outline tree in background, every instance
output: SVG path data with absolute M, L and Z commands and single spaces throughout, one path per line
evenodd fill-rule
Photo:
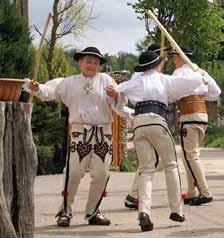
M 135 3 L 129 3 L 133 8 L 137 14 L 139 19 L 145 20 L 148 32 L 148 36 L 138 46 L 140 51 L 145 45 L 151 41 L 160 41 L 160 31 L 157 26 L 156 29 L 152 22 L 148 20 L 147 13 L 148 8 L 152 10 L 159 20 L 175 39 L 178 44 L 185 44 L 190 46 L 195 53 L 196 61 L 200 63 L 212 58 L 217 57 L 220 50 L 220 46 L 219 42 L 224 40 L 222 30 L 224 22 L 220 14 L 220 8 L 218 2 L 212 4 L 205 0 L 165 0 L 167 1 L 161 0 L 139 0 Z
M 107 64 L 103 65 L 101 71 L 105 72 L 118 71 L 126 70 L 130 72 L 131 73 L 133 73 L 134 67 L 137 63 L 138 60 L 136 55 L 129 53 L 120 51 L 117 55 L 111 55 L 105 54 L 105 56 L 104 56 L 107 60 Z
M 33 65 L 32 63 L 34 59 L 34 49 L 32 44 L 29 30 L 25 18 L 21 17 L 16 8 L 15 4 L 8 0 L 0 0 L 0 53 L 0 73 L 1 77 L 12 78 L 21 78 L 28 77 L 31 71 Z
M 28 18 L 29 20 L 28 12 L 28 8 L 29 0 L 13 0 L 17 7 L 19 14 L 27 19 L 27 23 L 29 21 Z
M 58 76 L 54 74 L 55 70 L 53 64 L 54 50 L 59 39 L 72 34 L 73 36 L 78 37 L 84 32 L 85 28 L 94 18 L 92 15 L 92 7 L 88 11 L 88 6 L 86 2 L 82 0 L 54 0 L 52 12 L 53 14 L 52 18 L 53 22 L 50 39 L 47 43 L 48 51 L 44 54 L 45 60 L 46 58 L 49 80 Z

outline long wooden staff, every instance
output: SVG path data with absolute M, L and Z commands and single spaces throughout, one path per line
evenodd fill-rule
M 38 49 L 36 53 L 35 60 L 35 66 L 34 71 L 33 82 L 36 82 L 38 77 L 39 67 L 40 65 L 41 53 L 43 46 L 43 44 L 47 30 L 50 20 L 52 16 L 50 12 L 49 14 L 46 21 L 43 33 L 41 37 L 41 38 Z M 33 91 L 32 91 L 29 98 L 29 102 L 32 102 L 33 96 Z
M 150 18 L 154 20 L 154 21 L 160 29 L 163 34 L 164 34 L 171 44 L 176 50 L 180 55 L 185 62 L 195 71 L 197 70 L 197 66 L 193 64 L 190 60 L 184 53 L 179 46 L 168 32 L 165 28 L 159 21 L 156 16 L 155 16 L 151 10 L 148 10 L 148 14 Z
M 165 40 L 165 36 L 163 32 L 161 32 L 160 46 L 160 56 L 164 56 L 164 52 Z

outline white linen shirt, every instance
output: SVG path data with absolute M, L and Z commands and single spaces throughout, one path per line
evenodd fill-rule
M 205 99 L 208 101 L 212 101 L 217 100 L 221 92 L 221 91 L 215 80 L 206 72 L 205 71 L 204 77 L 207 79 L 208 83 L 207 85 L 203 84 L 203 83 L 198 87 L 191 92 L 182 94 L 184 95 L 181 96 L 184 97 L 191 95 L 205 95 Z M 176 71 L 173 72 L 173 76 L 178 76 L 183 77 L 187 76 L 193 72 L 192 68 L 189 65 L 185 64 L 180 67 L 174 70 Z M 179 97 L 178 99 L 180 99 Z
M 58 78 L 51 80 L 44 84 L 39 84 L 39 90 L 36 94 L 41 100 L 45 101 L 49 101 L 59 99 L 68 107 L 69 111 L 69 118 L 70 122 L 79 124 L 88 125 L 102 125 L 106 124 L 111 123 L 113 119 L 109 105 L 116 109 L 114 100 L 106 95 L 106 91 L 105 90 L 106 86 L 111 85 L 117 86 L 117 85 L 113 78 L 108 75 L 104 73 L 97 73 L 94 77 L 90 78 L 86 77 L 82 74 L 77 75 L 64 78 Z M 92 90 L 88 93 L 84 90 L 84 86 L 88 83 L 92 85 Z M 129 111 L 124 109 L 120 114 L 128 117 Z
M 167 105 L 169 101 L 173 101 L 177 98 L 185 94 L 189 93 L 201 84 L 202 80 L 202 75 L 198 72 L 193 72 L 188 75 L 184 77 L 178 76 L 172 76 L 166 75 L 155 70 L 151 69 L 134 77 L 130 80 L 122 83 L 117 86 L 117 90 L 121 93 L 128 97 L 128 98 L 133 105 L 136 105 L 136 103 L 144 101 L 153 100 L 161 102 Z

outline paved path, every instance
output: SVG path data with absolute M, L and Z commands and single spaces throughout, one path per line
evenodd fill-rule
M 129 238 L 147 238 L 151 237 L 156 238 L 174 237 L 189 238 L 193 237 L 214 238 L 224 238 L 224 150 L 210 149 L 202 149 L 201 157 L 206 168 L 206 176 L 214 196 L 214 202 L 211 204 L 203 205 L 198 207 L 184 206 L 184 211 L 187 221 L 182 224 L 173 222 L 168 219 L 170 211 L 168 206 L 163 173 L 157 173 L 154 180 L 152 218 L 154 225 L 154 230 L 150 232 L 141 232 L 137 220 L 137 211 L 126 209 L 123 205 L 124 199 L 128 192 L 133 179 L 134 173 L 115 172 L 111 172 L 111 178 L 108 185 L 108 189 L 109 196 L 104 199 L 102 205 L 104 213 L 111 219 L 112 223 L 109 227 L 88 226 L 83 214 L 90 179 L 88 172 L 82 181 L 79 190 L 76 202 L 74 205 L 74 215 L 69 228 L 58 228 L 55 224 L 55 220 L 54 216 L 61 200 L 60 193 L 63 181 L 63 175 L 45 176 L 36 177 L 35 186 L 35 238 L 48 238 L 52 237 L 59 238 L 81 237 L 85 238 L 94 237 Z M 186 188 L 183 166 L 181 162 L 179 146 L 177 147 L 179 162 L 180 165 L 183 189 Z

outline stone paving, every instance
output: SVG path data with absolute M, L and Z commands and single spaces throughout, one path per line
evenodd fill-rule
M 84 211 L 90 179 L 88 172 L 81 182 L 79 190 L 74 207 L 73 217 L 70 228 L 60 228 L 56 226 L 56 221 L 54 217 L 61 200 L 60 193 L 63 182 L 63 175 L 42 176 L 38 176 L 35 181 L 35 234 L 34 238 L 48 238 L 52 237 L 59 238 L 81 237 L 85 238 L 94 237 L 131 238 L 151 237 L 155 238 L 176 237 L 189 238 L 193 237 L 214 238 L 224 238 L 224 150 L 220 149 L 208 149 L 202 148 L 201 157 L 206 170 L 206 176 L 214 196 L 214 203 L 196 207 L 188 206 L 184 206 L 184 211 L 187 221 L 183 223 L 176 223 L 168 219 L 170 212 L 168 205 L 165 185 L 164 174 L 161 172 L 157 173 L 154 179 L 153 197 L 152 218 L 154 225 L 154 230 L 150 232 L 141 232 L 138 224 L 136 211 L 124 208 L 124 199 L 128 192 L 133 179 L 134 173 L 118 172 L 111 172 L 111 177 L 107 188 L 108 196 L 103 200 L 102 209 L 107 216 L 111 220 L 112 224 L 107 227 L 91 226 L 87 225 L 87 221 L 84 220 Z M 180 152 L 180 148 L 177 146 L 178 158 L 180 167 L 183 191 L 186 187 L 185 177 Z

